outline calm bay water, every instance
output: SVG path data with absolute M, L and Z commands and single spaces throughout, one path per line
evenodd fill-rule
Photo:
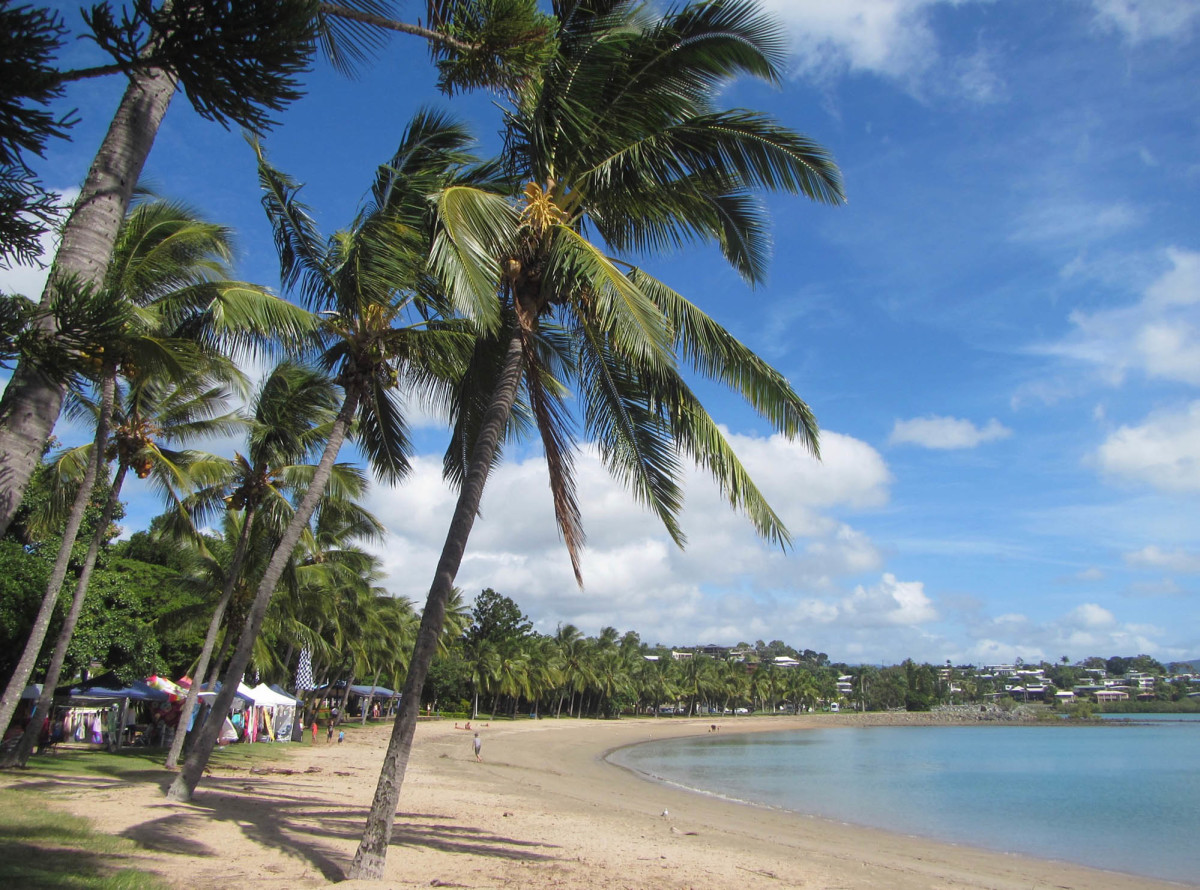
M 994 849 L 1068 861 L 1130 873 L 1200 884 L 1200 719 L 1160 719 L 1126 726 L 988 726 L 835 728 L 739 736 L 717 734 L 634 746 L 615 753 L 612 760 L 646 775 L 700 791 L 858 824 Z

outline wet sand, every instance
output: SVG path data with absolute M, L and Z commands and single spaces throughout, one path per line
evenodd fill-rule
M 708 733 L 711 720 L 532 720 L 475 725 L 483 739 L 482 764 L 474 759 L 471 733 L 442 721 L 421 724 L 398 811 L 385 883 L 345 882 L 347 888 L 689 888 L 877 888 L 890 890 L 1059 888 L 1135 890 L 1181 886 L 1063 863 L 987 851 L 730 802 L 650 782 L 605 761 L 606 752 L 642 741 Z M 91 818 L 99 829 L 135 840 L 140 851 L 116 864 L 155 871 L 182 888 L 224 888 L 247 881 L 254 887 L 315 887 L 342 880 L 356 848 L 391 728 L 384 725 L 349 731 L 344 744 L 289 745 L 290 756 L 261 773 L 215 767 L 190 804 L 171 804 L 161 794 L 171 776 L 147 772 L 140 781 L 64 779 L 55 783 L 37 782 L 49 805 Z M 719 721 L 722 732 L 752 732 L 858 723 L 853 715 L 727 719 Z M 0 784 L 25 785 L 21 774 L 7 774 Z

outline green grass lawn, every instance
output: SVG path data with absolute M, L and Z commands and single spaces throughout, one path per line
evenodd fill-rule
M 154 875 L 129 866 L 128 861 L 138 853 L 138 847 L 132 841 L 95 831 L 88 820 L 50 809 L 39 792 L 0 788 L 0 886 L 16 888 L 69 888 L 83 890 L 153 890 L 170 886 Z

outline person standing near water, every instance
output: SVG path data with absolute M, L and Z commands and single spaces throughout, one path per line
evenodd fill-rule
M 477 731 L 473 739 L 473 747 L 476 760 L 481 762 L 481 758 L 480 754 L 481 750 L 481 740 Z

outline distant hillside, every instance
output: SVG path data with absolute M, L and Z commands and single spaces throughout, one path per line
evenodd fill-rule
M 1185 664 L 1189 664 L 1192 673 L 1200 672 L 1200 658 L 1192 658 L 1190 659 L 1183 660 L 1178 663 Z

